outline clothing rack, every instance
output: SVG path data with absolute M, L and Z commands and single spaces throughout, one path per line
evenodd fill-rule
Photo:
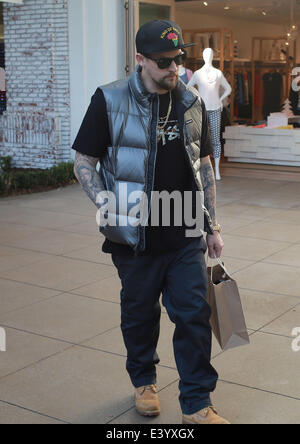
M 234 110 L 233 114 L 234 116 L 234 121 L 237 121 L 242 123 L 246 123 L 251 122 L 252 118 L 252 113 L 250 113 L 249 117 L 241 117 L 240 114 L 236 113 L 236 107 L 237 91 L 238 93 L 237 87 L 236 76 L 240 74 L 244 75 L 247 74 L 252 74 L 251 71 L 251 61 L 242 59 L 244 60 L 235 59 L 234 64 L 234 78 L 232 83 L 234 84 L 234 89 L 233 87 L 234 94 L 234 98 L 233 102 Z M 249 93 L 249 102 L 244 105 L 248 106 L 252 106 L 252 103 L 251 96 Z M 248 77 L 248 82 L 250 83 L 253 79 Z M 248 88 L 248 94 L 251 90 L 251 95 L 252 93 L 252 88 Z
M 253 81 L 252 86 L 252 121 L 262 120 L 263 116 L 263 98 L 260 94 L 260 102 L 258 108 L 256 101 L 256 90 L 257 86 L 256 81 L 256 73 L 259 73 L 262 77 L 263 73 L 272 72 L 278 72 L 284 77 L 284 87 L 286 98 L 288 97 L 291 85 L 291 72 L 296 63 L 296 56 L 297 52 L 296 41 L 286 46 L 286 36 L 280 36 L 278 37 L 253 37 L 252 42 L 252 77 Z M 280 45 L 282 49 L 280 52 L 280 59 L 267 61 L 264 52 L 264 44 L 272 45 L 278 51 Z

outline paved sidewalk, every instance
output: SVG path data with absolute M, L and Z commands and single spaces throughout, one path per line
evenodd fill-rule
M 120 333 L 119 280 L 109 257 L 101 252 L 101 238 L 97 231 L 94 208 L 78 185 L 49 192 L 0 200 L 0 326 L 5 328 L 7 336 L 7 352 L 0 352 L 0 423 L 43 423 L 180 424 L 181 418 L 178 400 L 178 377 L 172 351 L 172 325 L 164 311 L 162 318 L 162 331 L 158 350 L 161 360 L 158 371 L 158 384 L 162 407 L 162 415 L 155 419 L 142 418 L 135 412 L 132 388 L 125 370 L 125 352 Z M 222 353 L 215 340 L 213 347 L 213 363 L 221 379 L 212 399 L 220 413 L 234 424 L 261 424 L 300 423 L 300 352 L 292 351 L 292 330 L 300 325 L 300 183 L 227 177 L 218 186 L 218 210 L 220 222 L 224 228 L 224 262 L 238 282 L 241 292 L 252 345 Z

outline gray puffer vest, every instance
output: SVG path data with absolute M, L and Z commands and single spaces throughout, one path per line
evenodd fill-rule
M 100 231 L 104 234 L 106 238 L 114 242 L 131 246 L 137 254 L 145 250 L 145 227 L 140 224 L 134 225 L 137 220 L 133 220 L 129 213 L 132 207 L 136 206 L 136 202 L 128 204 L 128 197 L 130 193 L 135 192 L 147 195 L 149 204 L 148 213 L 150 213 L 151 199 L 154 184 L 157 147 L 157 129 L 159 114 L 159 100 L 158 95 L 147 92 L 141 79 L 138 67 L 129 79 L 120 81 L 101 87 L 105 97 L 112 145 L 101 163 L 100 175 L 105 189 L 114 193 L 116 200 L 116 226 L 110 226 L 100 227 Z M 200 157 L 201 149 L 202 115 L 201 100 L 196 90 L 179 81 L 175 91 L 177 111 L 181 135 L 196 184 L 196 189 L 203 193 L 200 171 L 201 161 Z M 205 223 L 204 230 L 213 234 L 213 225 L 209 214 L 203 205 Z M 126 194 L 119 194 L 120 185 L 126 185 Z M 123 204 L 127 198 L 127 204 Z

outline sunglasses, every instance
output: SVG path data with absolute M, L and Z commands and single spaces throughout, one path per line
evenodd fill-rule
M 182 65 L 183 65 L 187 58 L 187 54 L 185 53 L 183 53 L 178 55 L 174 58 L 166 58 L 166 57 L 155 59 L 157 58 L 152 58 L 151 56 L 147 55 L 144 54 L 145 57 L 155 62 L 156 62 L 157 65 L 159 69 L 165 69 L 170 67 L 173 62 L 174 61 L 177 66 Z

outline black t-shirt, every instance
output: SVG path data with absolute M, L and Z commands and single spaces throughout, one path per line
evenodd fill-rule
M 167 124 L 162 132 L 162 136 L 158 142 L 158 146 L 155 170 L 154 191 L 166 191 L 170 193 L 178 190 L 181 194 L 185 191 L 195 191 L 195 185 L 190 164 L 180 134 L 174 98 L 172 110 Z M 102 159 L 105 154 L 107 148 L 111 143 L 105 99 L 101 89 L 97 89 L 92 99 L 76 139 L 73 145 L 73 149 L 83 154 Z M 151 226 L 151 217 L 149 221 L 149 225 L 146 229 L 146 254 L 160 254 L 179 249 L 192 239 L 185 236 L 186 226 L 175 226 L 173 217 L 174 211 L 171 199 L 171 226 L 163 227 L 161 217 L 159 226 Z M 202 101 L 203 114 L 201 154 L 202 158 L 211 155 L 213 151 L 205 106 Z M 103 245 L 103 251 L 107 253 L 122 254 L 134 254 L 131 247 L 119 244 L 106 240 Z M 160 96 L 160 119 L 167 116 L 171 95 L 167 94 Z M 163 124 L 164 120 L 160 120 L 159 124 Z

